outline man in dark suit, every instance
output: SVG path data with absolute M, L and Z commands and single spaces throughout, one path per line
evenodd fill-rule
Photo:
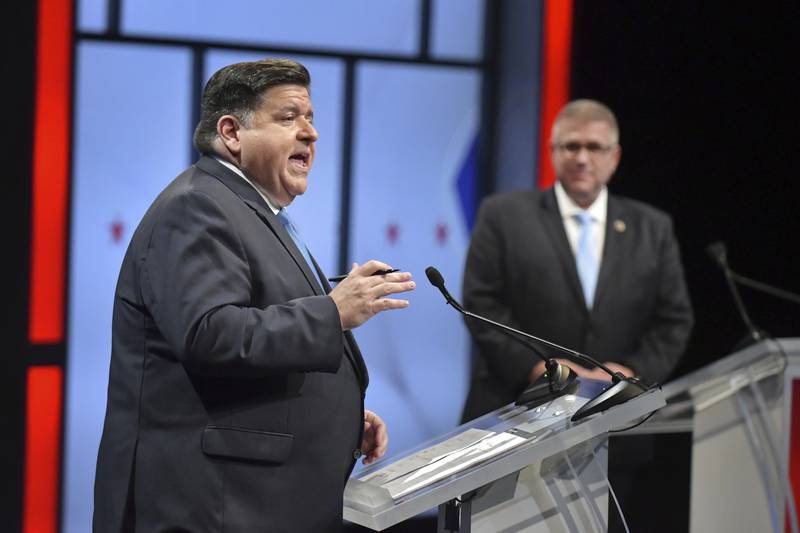
M 671 219 L 664 213 L 643 203 L 608 194 L 606 186 L 619 164 L 621 152 L 616 118 L 604 104 L 587 99 L 568 104 L 559 114 L 552 128 L 551 149 L 557 184 L 548 190 L 505 193 L 484 200 L 470 242 L 462 294 L 467 309 L 597 358 L 613 370 L 642 377 L 646 382 L 663 382 L 673 370 L 687 342 L 693 317 Z M 469 420 L 511 402 L 530 382 L 543 373 L 544 364 L 529 350 L 476 321 L 466 321 L 479 349 L 463 418 Z M 609 379 L 601 370 L 561 358 L 582 377 Z M 548 356 L 564 357 L 560 352 L 541 350 Z
M 605 105 L 588 99 L 570 102 L 557 116 L 551 132 L 551 151 L 557 182 L 551 190 L 505 193 L 484 200 L 472 236 L 464 277 L 463 296 L 466 309 L 597 358 L 613 371 L 639 376 L 648 383 L 663 382 L 674 368 L 687 342 L 694 321 L 671 217 L 643 203 L 609 194 L 606 187 L 620 160 L 619 130 L 615 116 Z M 526 386 L 544 372 L 544 363 L 529 350 L 476 321 L 466 321 L 479 350 L 463 415 L 465 422 L 513 401 Z M 610 478 L 632 530 L 647 529 L 664 509 L 650 479 L 669 479 L 669 462 L 656 456 L 653 440 L 646 436 L 633 443 L 627 436 L 614 440 L 609 451 Z M 579 376 L 604 380 L 610 379 L 604 372 L 563 358 L 564 354 L 543 348 L 540 352 L 572 367 Z M 610 513 L 610 531 L 624 531 L 617 512 Z
M 245 532 L 262 531 L 332 531 L 341 528 L 343 488 L 357 458 L 363 453 L 367 464 L 384 454 L 388 439 L 383 421 L 363 407 L 368 371 L 350 331 L 381 311 L 407 307 L 408 301 L 386 297 L 415 287 L 409 273 L 373 274 L 390 266 L 377 260 L 354 266 L 348 277 L 332 290 L 287 215 L 286 206 L 305 191 L 317 140 L 309 92 L 310 78 L 304 66 L 285 59 L 233 64 L 217 72 L 206 85 L 194 143 L 203 156 L 160 194 L 137 227 L 123 262 L 115 295 L 112 353 L 107 411 L 96 472 L 94 530 L 100 532 L 137 531 Z

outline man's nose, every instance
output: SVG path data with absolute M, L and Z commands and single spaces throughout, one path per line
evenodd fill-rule
M 590 152 L 586 146 L 581 146 L 578 151 L 575 157 L 576 160 L 581 163 L 588 163 L 590 158 Z
M 298 133 L 298 139 L 311 143 L 318 141 L 319 136 L 317 131 L 313 125 L 310 120 L 306 120 L 304 125 L 300 129 Z

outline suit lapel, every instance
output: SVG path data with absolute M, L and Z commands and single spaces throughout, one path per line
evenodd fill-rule
M 196 163 L 197 167 L 218 179 L 242 199 L 245 204 L 254 211 L 257 215 L 275 235 L 303 273 L 314 293 L 320 295 L 329 293 L 332 289 L 312 255 L 313 268 L 316 268 L 324 287 L 320 287 L 307 262 L 286 230 L 257 191 L 239 176 L 211 157 L 204 156 Z M 354 368 L 360 381 L 363 395 L 368 383 L 368 372 L 362 355 L 353 335 L 350 331 L 344 331 L 345 351 Z
M 579 279 L 574 255 L 570 247 L 561 215 L 557 203 L 554 190 L 550 188 L 541 195 L 540 203 L 542 214 L 541 220 L 558 258 L 561 263 L 574 296 L 581 305 L 581 308 L 586 309 L 585 300 L 582 287 Z
M 322 287 L 320 287 L 316 278 L 310 269 L 311 267 L 306 260 L 302 253 L 284 227 L 260 197 L 258 202 L 245 200 L 245 203 L 253 209 L 256 213 L 276 235 L 281 243 L 293 259 L 302 272 L 315 294 L 320 295 L 324 294 Z
M 605 235 L 601 265 L 596 289 L 593 309 L 597 309 L 613 278 L 612 273 L 616 271 L 624 255 L 624 239 L 626 224 L 627 223 L 624 211 L 614 197 L 609 194 L 606 221 Z
M 239 176 L 211 157 L 204 156 L 196 163 L 197 167 L 214 176 L 222 182 L 243 200 L 245 204 L 249 206 L 276 236 L 302 272 L 314 293 L 320 295 L 324 293 L 303 255 L 297 247 L 291 237 L 255 188 L 246 182 Z

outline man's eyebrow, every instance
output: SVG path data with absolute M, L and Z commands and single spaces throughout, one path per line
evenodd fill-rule
M 279 114 L 290 112 L 295 113 L 300 113 L 300 106 L 296 104 L 287 104 L 277 110 Z M 313 117 L 314 113 L 313 108 L 306 114 Z
M 292 112 L 299 112 L 299 107 L 295 104 L 287 104 L 277 109 L 278 114 L 279 113 Z

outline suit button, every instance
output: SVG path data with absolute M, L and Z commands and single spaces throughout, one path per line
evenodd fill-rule
M 355 449 L 353 452 L 353 456 L 354 460 L 358 460 L 362 455 L 362 453 L 360 449 Z

